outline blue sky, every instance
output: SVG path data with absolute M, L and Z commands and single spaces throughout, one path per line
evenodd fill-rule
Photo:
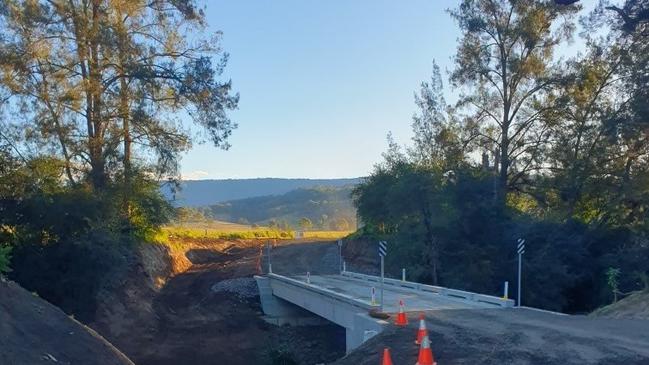
M 367 0 L 210 0 L 206 2 L 207 19 L 211 29 L 224 31 L 222 45 L 231 57 L 224 76 L 232 79 L 234 88 L 241 96 L 239 107 L 230 117 L 240 125 L 231 138 L 232 149 L 225 151 L 207 145 L 197 145 L 182 158 L 182 174 L 186 179 L 279 177 L 335 178 L 366 176 L 386 148 L 386 134 L 391 130 L 398 142 L 407 143 L 411 137 L 410 122 L 415 109 L 413 94 L 421 82 L 430 77 L 433 58 L 443 71 L 451 69 L 459 31 L 445 10 L 459 2 L 448 0 L 411 0 L 405 1 Z

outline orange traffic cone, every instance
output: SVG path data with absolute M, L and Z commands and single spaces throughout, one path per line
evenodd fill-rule
M 414 365 L 436 365 L 431 348 L 430 347 L 430 342 L 427 334 L 422 340 L 418 357 L 418 362 Z
M 383 352 L 382 365 L 393 365 L 391 358 L 389 349 L 387 348 L 385 348 Z
M 404 305 L 403 300 L 399 300 L 400 309 L 399 307 L 399 312 L 397 315 L 395 323 L 398 326 L 406 326 L 408 323 L 406 314 L 404 310 Z
M 420 345 L 422 342 L 423 338 L 427 336 L 428 335 L 426 327 L 424 314 L 423 313 L 420 315 L 419 322 L 419 328 L 417 332 L 416 341 L 415 339 L 415 344 Z

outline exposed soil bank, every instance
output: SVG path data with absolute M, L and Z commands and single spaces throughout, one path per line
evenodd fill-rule
M 56 307 L 30 293 L 14 283 L 0 280 L 0 365 L 23 365 L 55 363 L 60 364 L 132 365 L 130 360 L 98 334 L 68 316 Z
M 256 286 L 252 278 L 263 264 L 260 255 L 261 241 L 220 241 L 208 243 L 203 242 L 184 245 L 182 249 L 159 246 L 142 247 L 142 265 L 138 266 L 118 291 L 104 302 L 93 326 L 112 341 L 138 365 L 217 364 L 270 364 L 281 359 L 294 361 L 298 364 L 310 364 L 330 362 L 344 355 L 345 337 L 344 329 L 334 325 L 301 327 L 276 327 L 263 322 Z M 300 272 L 311 268 L 320 269 L 329 264 L 335 270 L 337 259 L 337 248 L 334 243 L 286 243 L 273 251 L 274 265 L 286 271 Z
M 592 316 L 597 317 L 617 318 L 634 319 L 640 319 L 649 320 L 649 292 L 637 292 L 612 304 L 599 309 L 592 313 Z

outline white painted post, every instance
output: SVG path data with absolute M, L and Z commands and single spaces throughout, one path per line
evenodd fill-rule
M 346 263 L 347 262 L 343 261 L 343 273 L 346 272 Z
M 307 282 L 308 284 L 312 283 L 310 281 L 310 273 L 311 272 L 307 271 Z
M 402 268 L 402 281 L 404 281 L 405 283 L 406 279 L 406 269 L 404 268 Z
M 380 312 L 383 312 L 384 304 L 384 256 L 380 256 L 381 266 L 381 276 L 380 305 Z
M 517 306 L 520 307 L 521 305 L 521 283 L 522 263 L 522 253 L 518 253 L 518 271 L 517 300 Z
M 504 299 L 508 299 L 508 283 L 509 285 L 508 281 L 505 281 L 504 286 L 504 292 L 503 297 Z
M 268 266 L 268 273 L 272 273 L 271 253 L 271 244 L 269 240 L 267 243 L 267 248 Z
M 375 287 L 371 287 L 371 303 L 372 305 L 376 305 L 376 304 Z
M 343 265 L 344 265 L 342 253 L 342 246 L 343 242 L 342 239 L 339 239 L 338 241 L 339 253 L 339 269 L 341 273 L 344 272 Z

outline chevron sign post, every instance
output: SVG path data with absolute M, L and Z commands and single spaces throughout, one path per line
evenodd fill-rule
M 380 311 L 383 312 L 384 304 L 384 259 L 387 254 L 387 242 L 385 241 L 379 241 L 378 248 L 380 258 L 381 272 L 381 276 L 380 299 Z
M 518 283 L 517 300 L 517 304 L 520 308 L 521 304 L 521 285 L 522 263 L 522 256 L 525 252 L 525 239 L 521 238 L 520 237 L 517 241 L 518 263 Z
M 385 241 L 379 241 L 379 254 L 381 257 L 385 257 L 387 254 L 387 242 Z

